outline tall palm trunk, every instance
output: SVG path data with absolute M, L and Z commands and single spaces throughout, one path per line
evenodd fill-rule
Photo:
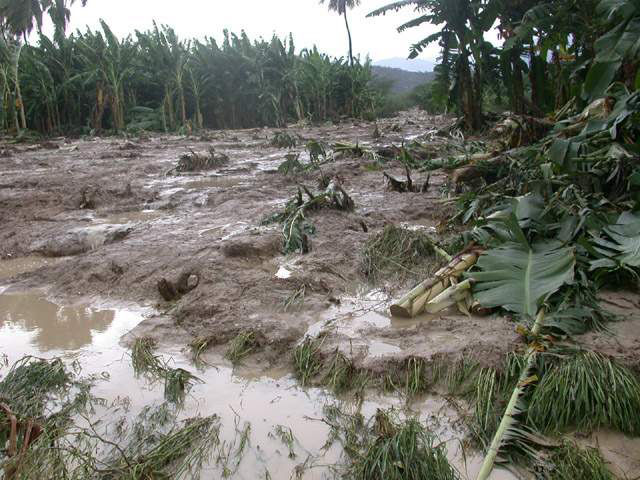
M 348 36 L 349 48 L 349 54 L 350 66 L 353 67 L 353 51 L 352 38 L 350 30 L 350 28 L 347 16 L 347 8 L 345 7 L 343 14 L 347 31 Z

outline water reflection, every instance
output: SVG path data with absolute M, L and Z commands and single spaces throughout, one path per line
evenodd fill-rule
M 53 351 L 76 351 L 89 346 L 102 347 L 116 344 L 121 336 L 140 322 L 142 316 L 132 312 L 98 308 L 81 304 L 69 306 L 60 306 L 46 299 L 38 292 L 30 292 L 8 293 L 0 293 L 0 351 L 17 355 L 36 355 Z

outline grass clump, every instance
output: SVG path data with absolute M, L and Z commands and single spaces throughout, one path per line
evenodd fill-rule
M 528 411 L 527 420 L 536 430 L 545 433 L 561 432 L 570 428 L 576 428 L 581 431 L 589 431 L 599 428 L 608 427 L 630 435 L 640 435 L 640 381 L 633 372 L 605 356 L 595 352 L 585 351 L 562 358 L 550 358 L 541 380 L 532 393 Z
M 255 332 L 252 331 L 240 332 L 231 342 L 228 349 L 224 357 L 231 361 L 233 365 L 239 364 L 242 360 L 259 346 Z
M 109 467 L 106 475 L 101 478 L 120 479 L 185 478 L 184 476 L 199 469 L 208 456 L 210 450 L 219 445 L 219 420 L 217 416 L 189 419 L 182 422 L 178 422 L 173 411 L 164 405 L 154 408 L 145 408 L 131 426 L 122 432 L 123 439 L 119 440 L 110 453 L 111 460 L 106 462 Z
M 319 352 L 322 341 L 317 338 L 312 338 L 308 336 L 295 348 L 293 356 L 294 364 L 294 371 L 302 386 L 307 386 L 309 382 L 320 371 L 322 364 Z
M 287 447 L 288 451 L 288 457 L 291 459 L 295 459 L 297 455 L 296 455 L 294 447 L 295 442 L 295 438 L 292 431 L 290 427 L 288 427 L 281 425 L 277 425 L 274 430 L 275 435 L 269 433 L 270 436 L 279 438 L 283 444 Z
M 598 480 L 615 480 L 614 476 L 608 469 L 605 462 L 597 449 L 591 448 L 582 449 L 573 443 L 565 440 L 562 446 L 554 451 L 550 459 L 550 466 L 547 478 L 550 480 L 575 480 L 579 479 Z
M 414 277 L 424 275 L 428 269 L 428 265 L 433 263 L 435 249 L 433 241 L 425 233 L 391 225 L 387 225 L 381 232 L 371 237 L 366 243 L 363 254 L 363 268 L 365 275 L 375 282 L 379 280 L 386 274 L 396 274 L 402 277 Z
M 352 361 L 336 349 L 334 356 L 324 381 L 327 386 L 337 394 L 339 394 L 349 390 L 352 386 L 354 381 L 357 379 L 358 373 Z
M 136 375 L 145 375 L 151 380 L 164 380 L 164 391 L 165 399 L 173 403 L 181 403 L 188 392 L 196 382 L 203 382 L 198 378 L 186 370 L 179 368 L 172 368 L 168 364 L 161 356 L 154 353 L 157 344 L 152 339 L 146 338 L 139 338 L 134 342 L 131 355 L 133 368 Z
M 325 420 L 332 428 L 328 445 L 337 440 L 341 442 L 348 459 L 345 472 L 342 478 L 364 480 L 422 480 L 426 479 L 449 480 L 456 480 L 460 478 L 456 470 L 449 464 L 444 445 L 437 445 L 434 436 L 415 418 L 401 419 L 395 410 L 386 411 L 379 409 L 373 418 L 366 422 L 359 412 L 352 415 L 343 412 L 336 406 L 330 406 L 325 409 Z
M 408 399 L 426 391 L 429 385 L 429 382 L 427 376 L 427 369 L 425 360 L 421 358 L 412 357 L 407 360 L 406 369 L 405 392 Z
M 421 480 L 425 479 L 456 480 L 460 478 L 457 472 L 450 464 L 446 456 L 446 452 L 443 446 L 436 446 L 434 437 L 425 430 L 417 419 L 409 419 L 403 422 L 396 422 L 384 412 L 378 410 L 375 427 L 377 433 L 367 446 L 363 456 L 352 465 L 352 478 L 375 480 Z
M 206 153 L 199 153 L 192 151 L 181 156 L 174 170 L 176 173 L 204 171 L 214 169 L 226 165 L 229 161 L 229 157 L 222 153 L 217 153 L 214 147 L 210 147 Z

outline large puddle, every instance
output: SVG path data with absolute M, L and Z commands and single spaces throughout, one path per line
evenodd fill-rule
M 210 366 L 198 371 L 181 351 L 164 351 L 162 356 L 174 366 L 188 370 L 203 380 L 190 391 L 183 406 L 182 417 L 217 414 L 221 419 L 221 440 L 232 446 L 238 441 L 238 431 L 249 427 L 249 442 L 241 458 L 232 460 L 231 478 L 248 479 L 264 478 L 283 479 L 293 478 L 310 479 L 335 478 L 332 468 L 340 459 L 341 449 L 337 443 L 328 449 L 322 449 L 330 433 L 328 425 L 322 421 L 324 407 L 337 401 L 335 397 L 318 388 L 301 389 L 291 375 L 284 373 L 268 376 L 238 377 L 229 366 Z M 60 356 L 70 362 L 75 361 L 81 365 L 83 376 L 96 374 L 105 379 L 96 384 L 93 393 L 111 402 L 127 398 L 129 416 L 134 417 L 148 405 L 160 405 L 163 401 L 163 385 L 135 376 L 132 368 L 129 350 L 120 343 L 121 337 L 154 312 L 150 310 L 96 302 L 60 305 L 40 291 L 24 291 L 0 290 L 0 349 L 9 365 L 26 355 L 48 358 Z M 462 434 L 451 427 L 457 417 L 445 400 L 437 397 L 426 397 L 412 405 L 424 423 L 447 444 L 450 457 L 466 478 L 473 478 L 481 459 L 463 455 L 458 439 Z M 370 393 L 360 408 L 366 418 L 373 417 L 377 408 L 404 407 L 404 400 L 399 397 L 380 396 Z M 221 465 L 213 459 L 203 472 L 202 478 L 221 478 Z M 292 453 L 276 434 L 279 428 L 289 429 L 295 439 Z M 497 470 L 493 479 L 513 478 Z M 390 346 L 378 345 L 379 354 L 389 350 Z

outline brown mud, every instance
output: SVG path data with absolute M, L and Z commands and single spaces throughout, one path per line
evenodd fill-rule
M 44 325 L 28 325 L 29 319 L 4 321 L 0 335 L 2 347 L 10 348 L 6 338 L 29 332 L 12 354 L 59 352 L 86 348 L 101 331 L 129 342 L 140 335 L 156 339 L 164 352 L 173 352 L 185 362 L 190 341 L 206 338 L 208 346 L 201 359 L 219 369 L 222 380 L 209 373 L 197 399 L 227 389 L 224 399 L 237 399 L 240 391 L 228 385 L 259 377 L 257 392 L 243 402 L 256 402 L 254 423 L 259 423 L 266 381 L 270 400 L 297 386 L 291 375 L 293 349 L 307 335 L 322 337 L 321 355 L 327 358 L 339 350 L 353 360 L 355 367 L 374 375 L 400 369 L 410 357 L 428 362 L 451 363 L 465 357 L 486 366 L 500 365 L 506 353 L 519 348 L 522 342 L 509 319 L 496 316 L 468 317 L 450 311 L 409 321 L 389 318 L 388 305 L 417 279 L 370 285 L 362 272 L 362 251 L 367 239 L 389 224 L 436 230 L 451 211 L 442 193 L 448 181 L 447 172 L 433 172 L 426 193 L 399 193 L 386 190 L 381 168 L 369 159 L 344 157 L 322 166 L 324 175 L 338 177 L 357 206 L 353 212 L 323 210 L 310 214 L 317 231 L 311 238 L 311 253 L 283 255 L 279 225 L 261 226 L 262 219 L 283 208 L 300 183 L 318 191 L 319 172 L 285 176 L 276 171 L 288 151 L 270 145 L 276 129 L 210 132 L 200 137 L 161 135 L 126 140 L 122 138 L 53 139 L 58 149 L 11 145 L 11 157 L 0 159 L 0 286 L 12 286 L 7 292 L 46 289 L 46 299 L 35 302 L 30 315 L 50 318 L 54 303 L 74 306 L 66 315 L 74 319 L 74 333 L 48 334 Z M 383 137 L 373 139 L 373 122 L 342 123 L 337 125 L 288 127 L 287 132 L 308 139 L 355 143 L 370 148 L 417 138 L 443 126 L 447 119 L 413 112 L 377 123 Z M 613 334 L 600 332 L 586 335 L 582 341 L 640 371 L 639 295 L 615 293 L 612 308 L 626 317 L 611 328 Z M 184 153 L 206 151 L 211 147 L 229 157 L 229 163 L 214 170 L 182 175 L 166 175 Z M 156 287 L 161 279 L 174 280 L 186 271 L 198 275 L 199 285 L 174 302 L 164 302 Z M 259 345 L 235 371 L 224 357 L 230 341 L 244 331 L 254 331 Z M 303 416 L 321 416 L 316 403 L 302 405 L 308 396 L 321 395 L 313 388 L 309 394 L 295 389 L 300 406 L 287 403 L 278 407 L 298 413 L 300 429 L 310 428 Z M 91 305 L 103 301 L 144 309 L 136 320 L 107 307 L 99 322 Z M 0 313 L 15 310 L 16 299 L 0 295 Z M 405 170 L 399 162 L 390 161 L 384 170 L 401 178 Z M 426 414 L 439 416 L 418 402 L 412 407 Z M 290 473 L 293 463 L 284 461 L 276 466 Z M 131 377 L 132 373 L 122 367 L 111 373 Z M 325 439 L 325 435 L 305 434 L 305 438 Z

